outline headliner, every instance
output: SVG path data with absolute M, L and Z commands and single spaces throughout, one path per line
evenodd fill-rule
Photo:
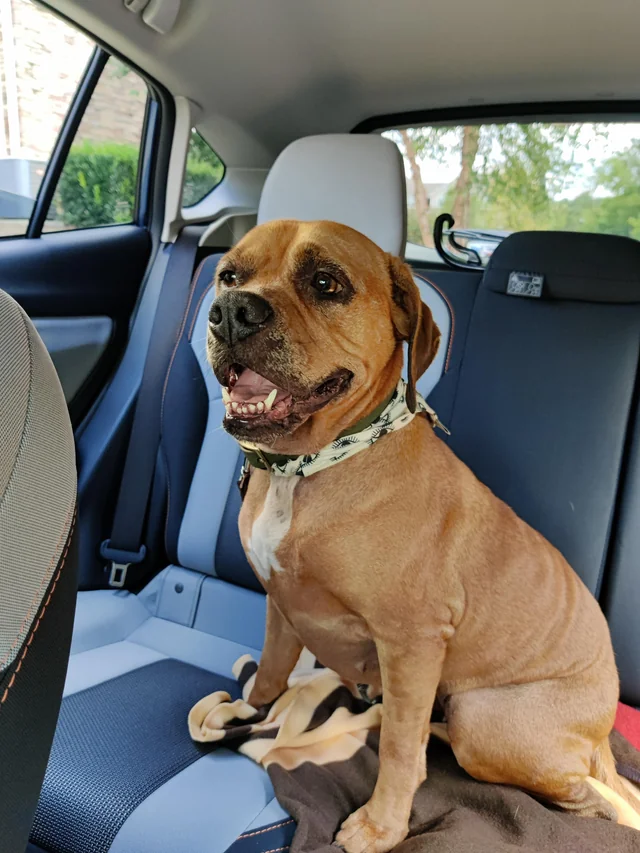
M 448 4 L 423 0 L 185 0 L 173 31 L 163 37 L 148 28 L 118 0 L 49 0 L 49 4 L 149 73 L 175 95 L 186 95 L 203 109 L 199 128 L 229 166 L 266 167 L 290 140 L 307 134 L 348 131 L 370 116 L 438 107 L 547 101 L 640 99 L 640 4 L 635 0 L 535 0 L 486 0 L 481 4 L 467 0 Z

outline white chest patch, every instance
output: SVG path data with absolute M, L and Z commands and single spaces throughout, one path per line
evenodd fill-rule
M 293 502 L 294 492 L 300 478 L 296 476 L 282 476 L 271 474 L 269 486 L 263 509 L 253 524 L 248 544 L 249 556 L 256 570 L 264 580 L 269 580 L 272 571 L 280 572 L 284 570 L 277 557 L 277 551 L 290 528 L 293 514 Z

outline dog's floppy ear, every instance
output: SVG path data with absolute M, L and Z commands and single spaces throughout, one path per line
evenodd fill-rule
M 440 332 L 434 321 L 429 307 L 421 301 L 420 292 L 408 265 L 395 256 L 389 255 L 389 267 L 392 289 L 392 317 L 397 339 L 408 341 L 408 374 L 407 403 L 411 412 L 416 412 L 416 382 L 435 358 L 440 341 Z

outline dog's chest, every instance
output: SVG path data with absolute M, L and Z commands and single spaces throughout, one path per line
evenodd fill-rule
M 253 522 L 247 544 L 248 555 L 256 571 L 264 581 L 269 581 L 272 572 L 283 572 L 285 568 L 278 559 L 278 551 L 291 526 L 293 515 L 294 493 L 301 478 L 294 476 L 285 477 L 271 474 L 268 489 L 263 507 Z

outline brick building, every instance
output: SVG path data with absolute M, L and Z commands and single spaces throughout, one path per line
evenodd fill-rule
M 0 0 L 0 70 L 2 119 L 0 123 L 0 194 L 5 196 L 0 216 L 27 216 L 63 121 L 94 46 L 91 40 L 62 20 L 28 0 Z M 114 59 L 110 59 L 94 93 L 78 133 L 77 141 L 139 143 L 146 98 L 146 86 L 139 76 Z M 11 202 L 15 208 L 13 214 L 7 211 Z

